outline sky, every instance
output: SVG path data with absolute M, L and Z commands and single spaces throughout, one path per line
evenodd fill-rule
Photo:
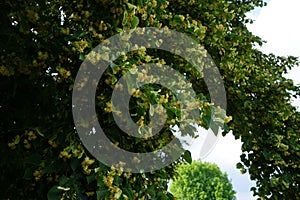
M 273 53 L 282 56 L 292 55 L 300 58 L 300 0 L 269 0 L 267 6 L 256 10 L 248 15 L 250 17 L 256 21 L 253 24 L 248 26 L 249 30 L 267 42 L 261 49 L 264 53 Z M 224 137 L 220 137 L 215 147 L 209 155 L 202 160 L 205 161 L 217 164 L 223 172 L 227 173 L 233 185 L 233 189 L 237 192 L 236 196 L 238 200 L 253 200 L 255 199 L 250 191 L 251 186 L 255 186 L 255 182 L 249 180 L 249 174 L 242 175 L 236 167 L 236 163 L 238 163 L 240 159 L 239 157 L 241 153 L 241 144 L 240 140 L 235 140 L 231 133 Z M 203 139 L 207 133 L 203 130 L 199 128 L 200 137 L 196 139 L 191 149 L 193 159 L 198 161 L 201 147 L 201 139 Z M 300 67 L 296 67 L 285 76 L 289 78 L 293 79 L 296 84 L 300 84 Z M 293 101 L 293 105 L 298 106 L 298 111 L 300 107 L 300 100 Z

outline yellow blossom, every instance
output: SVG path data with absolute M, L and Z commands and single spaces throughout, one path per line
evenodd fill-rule
M 227 123 L 231 121 L 232 120 L 232 116 L 229 116 L 225 118 L 224 122 Z
M 85 157 L 85 160 L 81 163 L 83 167 L 92 165 L 95 161 L 95 160 L 88 158 L 90 157 Z
M 106 176 L 108 177 L 104 177 L 103 180 L 105 185 L 109 187 L 112 185 L 114 178 L 111 176 Z
M 1 66 L 0 69 L 0 74 L 2 74 L 4 76 L 9 76 L 14 75 L 14 71 L 12 71 L 8 70 L 5 66 Z
M 95 194 L 95 192 L 93 191 L 89 191 L 91 192 L 86 192 L 86 195 L 89 196 L 94 196 Z
M 106 108 L 104 108 L 104 111 L 109 113 L 112 112 L 112 103 L 111 102 L 107 102 L 106 104 Z
M 115 186 L 111 189 L 111 192 L 114 196 L 113 195 L 114 199 L 119 199 L 121 197 L 122 191 L 119 187 Z
M 121 90 L 122 92 L 123 88 L 123 85 L 119 83 L 118 82 L 115 86 L 115 90 Z
M 8 148 L 9 146 L 12 150 L 16 149 L 16 147 L 15 143 L 8 143 Z
M 135 90 L 132 94 L 132 96 L 137 98 L 141 97 L 141 93 L 142 94 L 140 90 L 139 89 Z
M 68 78 L 71 74 L 71 72 L 70 71 L 65 69 L 65 68 L 58 66 L 56 67 L 58 68 L 56 68 L 61 76 L 64 78 Z
M 54 148 L 56 148 L 58 146 L 57 142 L 53 141 L 54 140 L 49 140 L 48 143 L 50 145 Z
M 107 25 L 102 21 L 101 21 L 99 26 L 99 30 L 102 31 L 106 31 L 107 29 Z
M 95 160 L 88 158 L 90 157 L 85 157 L 85 160 L 81 163 L 82 167 L 86 174 L 90 174 L 92 170 L 88 168 L 88 167 L 94 163 L 95 161 Z
M 64 28 L 61 30 L 61 34 L 62 33 L 66 35 L 69 35 L 70 33 L 70 32 L 69 28 Z
M 48 57 L 48 53 L 46 52 L 42 53 L 44 52 L 39 51 L 38 54 L 38 59 L 41 60 L 46 60 Z
M 69 159 L 71 157 L 71 153 L 70 155 L 67 151 L 63 150 L 65 151 L 60 152 L 59 157 L 61 158 L 65 158 Z
M 81 54 L 84 50 L 84 49 L 88 47 L 88 42 L 83 40 L 79 40 L 81 41 L 76 41 L 75 44 L 76 50 L 78 50 Z
M 157 62 L 161 64 L 166 64 L 165 60 L 163 59 L 162 59 Z
M 185 17 L 183 15 L 179 15 L 179 16 L 182 22 L 183 20 L 184 22 Z
M 36 181 L 40 180 L 43 174 L 42 170 L 40 169 L 36 170 L 35 170 L 33 174 L 34 177 Z
M 139 117 L 141 118 L 135 123 L 142 127 L 144 126 L 144 116 Z
M 139 163 L 141 161 L 136 157 L 134 157 L 133 160 L 134 163 Z
M 160 98 L 159 103 L 167 103 L 168 102 L 169 94 L 167 93 L 166 95 L 162 95 Z
M 28 140 L 34 140 L 38 137 L 36 135 L 33 131 L 29 131 L 28 134 Z
M 29 141 L 25 139 L 24 142 L 24 146 L 26 149 L 30 149 L 31 148 L 31 144 L 28 142 Z
M 147 55 L 145 59 L 146 62 L 150 62 L 151 60 L 151 56 Z

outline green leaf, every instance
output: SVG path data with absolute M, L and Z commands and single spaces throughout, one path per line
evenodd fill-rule
M 180 23 L 182 23 L 181 19 L 179 15 L 175 15 L 173 18 L 174 21 Z
M 85 54 L 81 53 L 79 56 L 79 60 L 84 61 L 86 57 L 85 58 Z
M 250 191 L 255 192 L 256 190 L 256 188 L 255 187 L 251 187 L 250 190 Z
M 46 160 L 45 168 L 43 169 L 43 173 L 52 173 L 56 171 L 57 169 L 58 167 L 59 169 L 58 163 L 54 161 L 48 162 Z
M 132 29 L 136 29 L 137 25 L 138 27 L 139 22 L 139 18 L 137 16 L 133 16 L 133 21 L 132 19 L 131 27 Z
M 23 178 L 27 180 L 29 180 L 33 178 L 33 174 L 35 170 L 35 167 L 30 167 L 32 168 L 27 168 L 25 171 Z
M 271 154 L 269 153 L 265 150 L 262 151 L 263 156 L 267 159 L 271 158 Z
M 86 177 L 87 181 L 88 185 L 89 184 L 95 180 L 95 174 L 91 174 Z
M 116 175 L 114 177 L 114 184 L 117 184 L 115 185 L 120 186 L 122 183 L 122 178 L 120 176 Z
M 58 189 L 58 186 L 54 186 L 48 191 L 47 195 L 47 199 L 50 200 L 59 200 L 61 199 L 64 192 L 63 190 Z
M 26 158 L 25 163 L 32 164 L 36 164 L 36 165 L 40 164 L 42 158 L 41 155 L 40 155 L 37 153 L 32 153 L 31 155 Z
M 135 10 L 137 7 L 135 5 L 128 3 L 127 4 L 128 8 L 133 11 L 135 11 Z
M 158 192 L 157 193 L 157 197 L 161 200 L 167 200 L 168 199 L 166 194 L 164 192 L 160 191 Z
M 80 160 L 76 158 L 73 158 L 70 163 L 70 165 L 73 171 L 74 171 L 79 167 L 81 166 Z
M 239 169 L 243 168 L 242 162 L 241 164 L 240 162 L 236 164 L 236 168 Z
M 60 178 L 59 183 L 59 185 L 63 186 L 64 185 L 69 181 L 69 178 L 64 175 Z
M 143 7 L 143 0 L 137 0 L 137 5 L 141 7 Z
M 134 195 L 131 189 L 127 188 L 123 188 L 122 191 L 125 195 L 128 195 L 126 196 L 130 199 L 134 199 Z
M 124 10 L 123 17 L 122 24 L 124 27 L 127 23 L 128 19 L 128 14 L 127 10 Z
M 109 194 L 108 190 L 107 189 L 104 189 L 96 191 L 97 198 L 98 200 L 105 199 L 105 196 L 106 198 Z
M 81 189 L 83 188 L 77 187 L 76 190 L 76 194 L 77 198 L 76 199 L 84 200 L 88 200 L 88 198 L 84 192 L 85 191 Z
M 17 144 L 15 145 L 19 144 L 20 140 L 20 136 L 18 134 L 15 138 L 14 144 Z
M 83 32 L 79 34 L 79 37 L 81 37 L 86 35 L 90 32 Z
M 192 162 L 192 157 L 190 151 L 186 150 L 183 155 L 183 159 L 189 163 L 190 165 Z
M 40 133 L 42 132 L 38 129 L 40 128 L 36 128 L 34 129 L 40 136 L 45 137 L 43 133 Z

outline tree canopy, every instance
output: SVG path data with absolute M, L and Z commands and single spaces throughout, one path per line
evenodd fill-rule
M 256 187 L 251 189 L 254 195 L 263 199 L 298 199 L 300 194 L 299 187 L 299 151 L 300 114 L 291 104 L 292 97 L 299 97 L 300 88 L 282 75 L 298 64 L 297 58 L 266 55 L 254 47 L 263 44 L 262 39 L 254 35 L 247 29 L 246 24 L 253 21 L 245 16 L 247 12 L 264 5 L 263 0 L 204 0 L 200 1 L 186 0 L 104 0 L 74 1 L 6 0 L 0 2 L 0 92 L 0 125 L 1 159 L 0 164 L 1 198 L 22 199 L 45 199 L 47 194 L 48 199 L 171 199 L 172 195 L 167 192 L 167 182 L 173 176 L 176 165 L 190 160 L 188 152 L 167 167 L 148 173 L 135 174 L 119 170 L 123 163 L 110 167 L 106 166 L 94 159 L 82 144 L 75 129 L 72 114 L 72 94 L 75 77 L 85 57 L 93 48 L 106 39 L 125 30 L 134 29 L 138 27 L 159 27 L 172 29 L 186 34 L 203 46 L 211 56 L 220 71 L 225 87 L 227 98 L 226 116 L 220 120 L 225 123 L 223 134 L 227 134 L 231 130 L 236 138 L 241 138 L 243 143 L 241 161 L 237 166 L 243 174 L 247 169 L 252 180 L 256 180 Z M 116 67 L 107 69 L 98 84 L 96 95 L 96 108 L 99 121 L 112 142 L 130 151 L 145 152 L 161 148 L 173 138 L 172 127 L 180 122 L 181 112 L 177 105 L 176 101 L 167 88 L 160 88 L 156 85 L 147 85 L 134 94 L 131 101 L 130 112 L 134 114 L 133 120 L 140 125 L 148 123 L 149 101 L 153 104 L 160 102 L 167 111 L 168 119 L 160 133 L 148 141 L 141 140 L 124 135 L 113 120 L 110 100 L 112 91 L 121 75 L 141 64 L 152 62 L 169 65 L 186 76 L 199 98 L 199 109 L 201 116 L 198 125 L 208 129 L 209 123 L 220 110 L 210 100 L 210 95 L 204 83 L 203 78 L 191 65 L 179 57 L 166 52 L 144 49 L 128 53 L 116 59 Z M 186 133 L 194 137 L 194 126 L 186 124 Z
M 222 172 L 217 165 L 205 162 L 203 163 L 199 161 L 194 161 L 190 164 L 184 164 L 180 165 L 176 171 L 178 174 L 171 184 L 170 190 L 175 197 L 182 200 L 187 199 L 194 199 L 196 198 L 200 200 L 235 200 L 235 191 L 233 190 L 231 182 L 228 179 L 227 174 Z

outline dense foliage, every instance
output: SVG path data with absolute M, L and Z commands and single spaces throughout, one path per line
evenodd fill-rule
M 191 200 L 196 198 L 200 200 L 235 200 L 235 192 L 232 188 L 232 185 L 228 179 L 227 174 L 222 172 L 217 165 L 209 163 L 204 163 L 197 161 L 190 164 L 186 164 L 180 165 L 176 171 L 178 173 L 176 177 L 172 182 L 170 190 L 174 196 L 178 199 L 186 200 Z
M 167 192 L 167 183 L 174 173 L 174 166 L 189 159 L 187 154 L 168 167 L 151 173 L 133 174 L 107 167 L 98 162 L 85 150 L 77 135 L 72 117 L 72 88 L 76 74 L 86 54 L 103 40 L 124 30 L 139 27 L 167 27 L 187 34 L 205 47 L 216 63 L 221 73 L 226 88 L 228 103 L 227 116 L 233 116 L 224 119 L 228 124 L 225 134 L 231 129 L 236 138 L 241 138 L 243 143 L 241 161 L 237 166 L 242 172 L 249 171 L 251 178 L 257 182 L 257 187 L 251 190 L 263 199 L 299 199 L 299 171 L 300 165 L 299 156 L 300 114 L 290 103 L 292 96 L 299 97 L 299 88 L 281 75 L 298 63 L 294 57 L 286 58 L 263 54 L 252 46 L 262 44 L 262 40 L 247 30 L 246 23 L 252 22 L 244 14 L 263 4 L 262 0 L 218 0 L 214 1 L 206 0 L 198 1 L 188 0 L 126 0 L 52 1 L 30 0 L 5 0 L 0 2 L 0 89 L 1 93 L 0 108 L 1 176 L 0 197 L 14 199 L 46 199 L 46 193 L 49 199 L 110 199 L 169 199 L 173 196 Z M 209 101 L 209 95 L 200 75 L 190 69 L 190 65 L 182 60 L 167 53 L 147 50 L 141 50 L 124 56 L 116 61 L 118 67 L 107 71 L 98 86 L 97 97 L 97 110 L 100 120 L 111 140 L 129 150 L 133 148 L 141 152 L 150 150 L 136 140 L 127 140 L 125 136 L 118 141 L 121 132 L 112 121 L 110 99 L 112 88 L 121 74 L 133 68 L 137 64 L 152 62 L 165 63 L 186 74 L 200 98 L 203 111 L 217 110 Z M 177 124 L 180 113 L 169 97 L 166 89 L 159 90 L 155 85 L 149 85 L 135 94 L 136 103 L 132 105 L 132 112 L 137 114 L 134 120 L 140 124 L 147 123 L 146 113 L 149 109 L 149 104 L 144 101 L 160 101 L 172 111 L 168 113 L 169 119 L 161 133 L 159 142 L 152 141 L 154 148 L 159 148 L 172 137 L 171 125 Z M 199 121 L 199 125 L 208 128 L 208 121 Z M 193 129 L 191 125 L 189 133 L 193 135 Z M 207 111 L 208 120 L 212 117 Z

